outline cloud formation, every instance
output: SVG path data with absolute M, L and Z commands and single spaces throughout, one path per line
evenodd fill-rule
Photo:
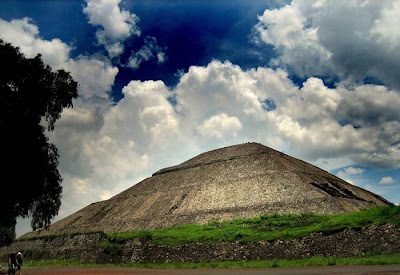
M 242 125 L 239 119 L 235 117 L 230 117 L 224 113 L 213 116 L 205 121 L 200 125 L 196 128 L 199 134 L 203 136 L 215 137 L 220 139 L 226 136 L 231 135 L 234 137 L 236 137 L 238 131 L 242 130 Z
M 66 68 L 79 83 L 80 98 L 74 102 L 74 108 L 65 110 L 56 125 L 55 131 L 49 134 L 51 140 L 60 150 L 60 171 L 64 180 L 63 202 L 59 219 L 95 201 L 106 199 L 131 186 L 161 168 L 179 163 L 201 152 L 246 141 L 257 141 L 328 169 L 350 166 L 340 171 L 347 175 L 360 175 L 365 171 L 355 165 L 392 168 L 400 168 L 400 101 L 397 78 L 390 75 L 398 70 L 398 33 L 391 27 L 398 19 L 390 14 L 398 9 L 398 4 L 388 1 L 376 8 L 373 1 L 359 6 L 360 18 L 367 18 L 369 25 L 351 21 L 350 10 L 355 11 L 354 2 L 342 2 L 341 6 L 332 1 L 294 1 L 289 5 L 275 10 L 265 11 L 256 27 L 261 42 L 274 45 L 279 55 L 273 62 L 274 68 L 261 67 L 245 70 L 229 62 L 215 60 L 204 66 L 191 66 L 186 73 L 180 73 L 177 87 L 170 89 L 161 81 L 132 81 L 122 89 L 124 96 L 117 104 L 108 97 L 119 69 L 106 57 L 98 55 L 70 57 L 71 47 L 58 39 L 46 40 L 40 38 L 38 28 L 26 18 L 9 22 L 0 19 L 0 35 L 17 46 L 30 58 L 41 51 L 44 61 L 56 68 Z M 91 24 L 102 27 L 97 32 L 98 43 L 105 46 L 111 58 L 123 52 L 123 41 L 133 35 L 140 35 L 135 15 L 118 7 L 119 1 L 88 1 L 85 10 Z M 164 49 L 159 46 L 155 38 L 147 36 L 142 48 L 132 54 L 128 65 L 137 69 L 144 61 L 153 60 L 162 63 L 166 60 Z M 335 88 L 328 88 L 317 75 L 339 76 L 340 80 Z M 367 76 L 377 77 L 393 88 L 381 85 L 366 85 L 359 81 Z M 287 70 L 292 70 L 306 81 L 299 87 L 290 80 Z M 170 97 L 176 100 L 172 105 Z M 390 72 L 383 77 L 382 72 Z
M 125 10 L 121 10 L 119 6 L 121 0 L 87 0 L 87 5 L 82 11 L 88 16 L 90 24 L 102 27 L 96 33 L 97 42 L 105 47 L 111 57 L 119 56 L 124 50 L 123 41 L 133 35 L 140 36 L 141 32 L 137 24 L 139 19 L 135 14 Z
M 158 64 L 163 64 L 166 60 L 166 56 L 164 52 L 164 49 L 157 44 L 157 40 L 156 38 L 151 36 L 147 36 L 144 40 L 144 45 L 137 51 L 136 52 L 132 52 L 131 56 L 129 59 L 127 66 L 133 69 L 138 69 L 141 64 L 146 61 L 148 61 L 152 59 L 156 59 Z
M 379 183 L 380 184 L 390 184 L 394 182 L 393 178 L 389 176 L 385 176 L 387 177 L 382 177 Z
M 4 20 L 0 19 L 0 37 L 5 41 L 10 43 L 19 47 L 26 57 L 33 58 L 40 52 L 45 63 L 50 65 L 54 69 L 61 69 L 62 67 L 69 58 L 71 47 L 57 38 L 50 40 L 43 40 L 39 35 L 39 31 L 37 26 L 33 24 L 30 18 L 26 17 L 22 19 L 14 19 L 9 22 Z
M 259 23 L 254 26 L 256 37 L 259 41 L 273 46 L 280 55 L 271 61 L 273 65 L 287 68 L 302 78 L 316 75 L 334 78 L 338 77 L 351 83 L 355 82 L 362 83 L 366 77 L 376 78 L 395 89 L 400 89 L 400 81 L 395 72 L 400 69 L 400 58 L 398 54 L 400 47 L 399 33 L 397 29 L 398 17 L 393 15 L 400 13 L 400 5 L 398 1 L 392 0 L 378 2 L 374 1 L 341 1 L 325 0 L 320 1 L 294 0 L 290 4 L 278 9 L 266 10 L 259 18 Z
M 352 175 L 363 174 L 365 171 L 365 169 L 352 167 L 348 167 L 344 169 L 344 172 L 350 175 Z
M 286 148 L 296 155 L 312 161 L 322 158 L 332 158 L 347 156 L 358 162 L 384 166 L 392 166 L 397 164 L 393 160 L 399 158 L 398 135 L 399 119 L 390 114 L 400 111 L 399 107 L 393 105 L 400 103 L 399 94 L 379 85 L 362 85 L 351 91 L 342 86 L 335 89 L 328 89 L 320 79 L 311 77 L 299 88 L 291 82 L 284 71 L 261 68 L 244 71 L 229 62 L 212 61 L 207 67 L 191 67 L 188 73 L 183 75 L 176 88 L 177 110 L 181 116 L 195 125 L 199 125 L 209 118 L 222 112 L 230 116 L 237 117 L 243 126 L 242 132 L 258 140 L 274 146 Z M 354 112 L 364 111 L 367 102 L 369 112 L 377 115 L 372 117 L 354 116 Z M 275 103 L 276 109 L 266 112 L 262 106 L 266 99 Z M 381 108 L 387 103 L 388 108 L 385 115 Z M 248 140 L 239 133 L 238 140 Z M 379 124 L 373 120 L 378 118 Z
M 353 167 L 349 166 L 351 167 L 347 167 L 342 170 L 340 170 L 337 174 L 338 176 L 346 181 L 351 184 L 355 185 L 354 181 L 349 179 L 349 177 L 351 177 L 354 175 L 359 175 L 364 174 L 365 170 L 366 169 Z
M 79 92 L 82 100 L 95 99 L 104 99 L 108 100 L 109 96 L 115 77 L 118 72 L 118 68 L 112 66 L 110 61 L 106 58 L 82 56 L 82 55 L 74 59 L 70 59 L 65 65 L 65 69 L 70 72 L 73 77 L 79 84 Z

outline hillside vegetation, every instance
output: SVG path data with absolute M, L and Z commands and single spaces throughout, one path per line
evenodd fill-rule
M 264 240 L 269 241 L 280 239 L 293 239 L 308 235 L 314 232 L 320 232 L 328 234 L 342 230 L 346 228 L 358 228 L 375 225 L 389 224 L 400 225 L 400 206 L 389 206 L 384 207 L 372 208 L 367 210 L 339 215 L 318 215 L 314 214 L 290 215 L 264 215 L 255 218 L 241 219 L 219 222 L 211 222 L 205 225 L 197 225 L 193 224 L 174 227 L 151 230 L 126 232 L 107 234 L 107 238 L 103 242 L 104 247 L 115 247 L 122 246 L 128 241 L 135 238 L 145 239 L 151 244 L 177 246 L 192 242 L 203 243 L 212 243 L 232 241 L 238 241 L 244 243 L 255 242 Z

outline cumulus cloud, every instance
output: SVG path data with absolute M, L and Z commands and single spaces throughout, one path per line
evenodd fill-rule
M 313 75 L 324 75 L 329 73 L 332 68 L 330 61 L 331 53 L 327 50 L 319 43 L 317 31 L 317 27 L 307 27 L 307 18 L 301 14 L 301 12 L 295 4 L 285 6 L 280 9 L 269 10 L 265 10 L 262 16 L 258 16 L 259 22 L 254 28 L 258 34 L 256 38 L 265 43 L 274 45 L 276 51 L 281 54 L 278 58 L 272 60 L 272 65 L 285 67 L 288 65 L 298 76 L 303 77 Z
M 176 109 L 182 120 L 182 125 L 198 125 L 196 130 L 203 129 L 210 118 L 224 113 L 237 118 L 243 127 L 237 134 L 235 141 L 251 140 L 249 136 L 260 141 L 285 150 L 299 157 L 312 161 L 348 157 L 355 163 L 376 165 L 386 167 L 395 167 L 399 159 L 399 119 L 394 114 L 400 111 L 396 104 L 400 103 L 400 99 L 395 92 L 379 85 L 361 85 L 351 91 L 341 86 L 334 89 L 326 87 L 321 79 L 310 77 L 300 88 L 292 83 L 284 71 L 261 68 L 244 71 L 239 67 L 227 62 L 212 61 L 207 67 L 192 66 L 187 73 L 183 75 L 175 90 L 177 104 Z M 361 112 L 366 105 L 373 117 L 354 116 L 354 112 Z M 275 109 L 267 111 L 262 107 L 266 99 L 274 103 Z M 381 109 L 388 102 L 388 112 Z
M 151 36 L 147 36 L 144 41 L 144 45 L 137 51 L 136 52 L 132 52 L 132 54 L 128 62 L 127 66 L 133 69 L 138 69 L 143 62 L 148 61 L 152 59 L 156 59 L 158 64 L 164 63 L 166 60 L 166 56 L 164 52 L 163 51 L 164 49 L 157 44 L 157 40 L 156 38 Z
M 144 142 L 155 149 L 161 146 L 167 146 L 172 140 L 170 139 L 175 136 L 179 129 L 179 121 L 171 104 L 167 99 L 171 93 L 167 88 L 162 81 L 147 81 L 143 82 L 137 81 L 131 81 L 123 90 L 125 97 L 110 113 L 108 117 L 111 125 L 122 125 L 116 129 L 118 135 L 127 131 L 127 134 L 137 132 L 135 134 L 137 141 L 143 144 Z M 123 117 L 120 116 L 123 112 Z
M 82 11 L 88 16 L 90 24 L 102 27 L 96 33 L 97 42 L 102 45 L 104 45 L 110 56 L 113 57 L 120 55 L 124 50 L 123 41 L 133 35 L 140 36 L 140 30 L 137 24 L 139 19 L 135 14 L 125 10 L 121 10 L 119 6 L 120 0 L 87 0 L 87 5 Z
M 257 40 L 274 46 L 276 50 L 280 55 L 272 61 L 272 65 L 288 67 L 301 77 L 306 77 L 314 75 L 322 75 L 330 77 L 337 77 L 353 82 L 362 82 L 367 77 L 378 78 L 386 84 L 396 89 L 400 88 L 400 82 L 395 72 L 400 69 L 400 58 L 398 54 L 400 47 L 397 28 L 398 18 L 393 14 L 398 14 L 400 10 L 400 4 L 396 1 L 339 1 L 326 0 L 320 1 L 294 0 L 290 4 L 278 9 L 266 10 L 259 18 L 259 23 L 254 28 Z
M 261 90 L 256 88 L 256 81 L 249 73 L 242 71 L 239 66 L 233 65 L 229 62 L 222 63 L 218 61 L 213 61 L 207 67 L 192 66 L 187 73 L 182 76 L 176 88 L 177 100 L 177 109 L 182 115 L 196 123 L 196 125 L 201 124 L 204 120 L 222 112 L 237 117 L 245 115 L 247 121 L 254 119 L 262 119 L 265 115 L 257 94 L 261 94 Z
M 352 167 L 348 167 L 344 169 L 344 172 L 347 174 L 352 175 L 363 174 L 365 171 L 365 169 Z
M 79 93 L 81 97 L 86 100 L 95 98 L 106 99 L 110 98 L 108 92 L 110 92 L 116 75 L 118 72 L 118 68 L 112 66 L 110 61 L 105 58 L 99 58 L 84 56 L 80 56 L 75 59 L 70 59 L 65 65 L 65 69 L 70 72 L 73 77 L 79 84 Z
M 235 117 L 231 117 L 224 113 L 216 115 L 206 120 L 200 125 L 197 128 L 198 133 L 203 136 L 208 136 L 212 137 L 213 136 L 218 138 L 222 138 L 228 135 L 232 135 L 236 137 L 237 132 L 242 129 L 242 125 L 239 119 Z
M 57 38 L 50 40 L 43 40 L 39 35 L 38 27 L 34 24 L 30 18 L 26 17 L 22 19 L 14 19 L 9 22 L 4 20 L 0 19 L 0 37 L 5 41 L 19 47 L 26 57 L 32 58 L 41 52 L 44 62 L 50 65 L 54 69 L 61 69 L 68 60 L 71 49 L 71 47 Z
M 399 159 L 399 119 L 393 114 L 400 111 L 399 106 L 394 106 L 400 102 L 397 93 L 382 86 L 374 85 L 362 85 L 351 91 L 343 87 L 329 89 L 319 78 L 309 78 L 300 89 L 291 82 L 284 71 L 264 68 L 253 69 L 248 71 L 243 71 L 238 67 L 227 62 L 223 63 L 215 61 L 204 67 L 191 67 L 188 73 L 182 76 L 181 80 L 176 89 L 177 109 L 185 119 L 189 120 L 196 125 L 201 125 L 205 120 L 222 112 L 238 118 L 243 126 L 242 132 L 248 135 L 254 135 L 268 143 L 272 139 L 279 146 L 288 146 L 292 154 L 314 161 L 323 158 L 350 157 L 354 162 L 384 166 L 395 166 Z M 357 102 L 360 113 L 367 105 L 369 110 L 380 123 L 375 123 L 371 117 L 353 116 L 357 108 Z M 262 107 L 262 103 L 267 99 L 273 101 L 277 108 L 272 111 L 266 112 Z M 388 112 L 381 109 L 388 102 Z M 239 134 L 237 138 L 246 138 Z M 356 102 L 353 97 L 358 97 Z
M 351 167 L 347 167 L 342 170 L 340 170 L 337 174 L 339 177 L 343 179 L 349 183 L 353 185 L 356 185 L 353 180 L 351 180 L 347 177 L 351 177 L 353 175 L 360 175 L 364 173 L 365 171 L 365 169 L 361 168 Z
M 389 176 L 385 176 L 387 177 L 382 177 L 379 183 L 380 184 L 390 184 L 394 182 L 393 178 Z

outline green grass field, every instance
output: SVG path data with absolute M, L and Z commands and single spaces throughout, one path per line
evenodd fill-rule
M 43 260 L 39 261 L 25 262 L 23 269 L 31 267 L 42 266 L 60 266 L 83 267 L 113 267 L 136 268 L 147 268 L 170 269 L 195 268 L 259 268 L 282 267 L 296 267 L 319 266 L 346 265 L 373 265 L 396 264 L 400 264 L 400 254 L 395 254 L 393 255 L 374 255 L 355 258 L 335 258 L 313 257 L 307 259 L 291 260 L 282 260 L 278 259 L 272 260 L 248 261 L 220 261 L 195 263 L 191 262 L 155 263 L 140 263 L 118 264 L 96 264 L 80 263 L 79 261 L 71 259 L 67 260 Z M 6 263 L 3 263 L 3 270 L 6 269 Z
M 203 243 L 213 243 L 231 241 L 238 241 L 244 243 L 255 242 L 263 240 L 271 241 L 277 239 L 292 239 L 308 235 L 313 232 L 322 232 L 327 234 L 341 230 L 349 227 L 354 228 L 359 228 L 372 225 L 391 224 L 400 225 L 400 206 L 389 206 L 385 207 L 373 208 L 363 211 L 339 215 L 319 215 L 313 214 L 291 215 L 264 215 L 256 218 L 238 219 L 221 222 L 211 222 L 205 225 L 186 225 L 168 228 L 142 231 L 123 232 L 107 234 L 107 239 L 102 242 L 105 247 L 112 246 L 116 248 L 121 247 L 129 240 L 136 238 L 146 239 L 149 243 L 153 244 L 177 246 L 192 242 Z

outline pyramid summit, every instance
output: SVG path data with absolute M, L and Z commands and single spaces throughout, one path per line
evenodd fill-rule
M 193 223 L 204 223 L 214 220 L 222 220 L 258 216 L 264 214 L 304 213 L 335 214 L 356 211 L 377 206 L 384 206 L 392 204 L 379 196 L 350 184 L 331 174 L 315 166 L 277 151 L 258 143 L 245 143 L 203 153 L 178 165 L 162 169 L 140 182 L 110 199 L 92 204 L 69 216 L 53 224 L 48 231 L 41 232 L 41 234 L 56 234 L 68 232 L 82 232 L 93 231 L 116 232 L 158 228 Z

